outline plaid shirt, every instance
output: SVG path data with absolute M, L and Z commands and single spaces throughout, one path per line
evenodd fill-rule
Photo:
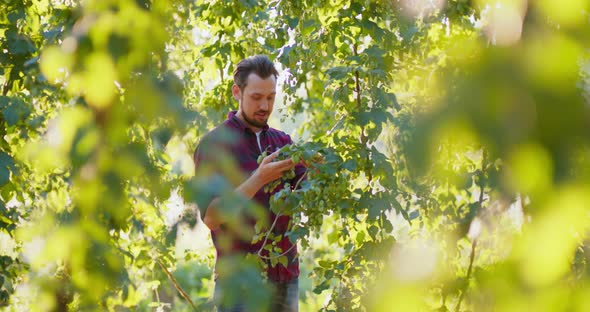
M 211 174 L 215 169 L 200 173 L 201 169 L 208 166 L 219 169 L 224 153 L 230 156 L 246 177 L 252 174 L 258 167 L 257 159 L 261 152 L 256 135 L 245 123 L 236 116 L 237 111 L 233 111 L 228 114 L 228 118 L 220 125 L 205 135 L 202 139 L 194 154 L 194 162 L 197 175 L 202 174 Z M 297 246 L 292 244 L 284 235 L 288 228 L 290 217 L 286 216 L 280 216 L 277 221 L 273 232 L 276 236 L 283 235 L 282 240 L 276 244 L 284 251 L 290 250 L 286 255 L 289 259 L 287 268 L 278 263 L 274 268 L 269 264 L 267 272 L 270 280 L 277 282 L 287 282 L 299 277 L 299 265 L 297 255 Z M 222 225 L 217 229 L 210 232 L 217 252 L 217 260 L 226 255 L 240 253 L 256 253 L 262 246 L 262 240 L 253 245 L 250 241 L 237 238 Z M 269 154 L 284 146 L 292 143 L 290 136 L 283 132 L 266 126 L 262 130 L 260 137 L 260 146 Z M 265 193 L 262 187 L 255 195 L 253 200 L 261 206 L 266 208 L 269 212 L 269 225 L 277 216 L 270 211 L 269 198 L 283 186 L 276 188 L 272 193 Z M 208 206 L 213 199 L 221 194 L 214 191 L 197 203 L 203 217 Z M 304 174 L 305 168 L 298 164 L 295 168 L 296 176 L 290 184 L 295 185 L 296 181 Z M 245 217 L 246 224 L 253 228 L 256 220 L 251 217 Z M 230 238 L 229 248 L 224 236 Z M 263 250 L 262 255 L 268 256 L 268 251 Z

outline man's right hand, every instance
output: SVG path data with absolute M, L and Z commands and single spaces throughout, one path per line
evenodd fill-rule
M 279 150 L 264 158 L 260 164 L 258 168 L 254 173 L 255 179 L 261 183 L 261 187 L 279 178 L 283 175 L 285 171 L 292 169 L 295 165 L 291 158 L 279 161 L 274 162 L 273 160 L 278 156 Z
M 258 168 L 253 174 L 236 189 L 237 192 L 250 199 L 263 187 L 267 184 L 281 177 L 284 173 L 286 171 L 294 167 L 295 165 L 290 158 L 282 161 L 273 161 L 278 155 L 279 151 L 276 151 L 263 159 Z M 219 198 L 215 198 L 210 204 L 203 218 L 203 222 L 212 230 L 218 229 L 220 225 L 225 223 L 224 216 L 218 211 L 217 206 L 219 202 Z

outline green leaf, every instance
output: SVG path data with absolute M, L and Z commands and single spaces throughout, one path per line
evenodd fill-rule
M 10 100 L 9 104 L 5 105 L 2 111 L 4 118 L 9 126 L 13 126 L 21 120 L 25 119 L 29 116 L 31 112 L 31 108 L 23 101 L 21 99 L 12 97 Z
M 296 45 L 294 44 L 292 45 L 290 45 L 282 47 L 278 56 L 278 60 L 282 63 L 286 65 L 288 65 L 290 60 L 290 54 L 293 49 L 295 49 Z
M 0 186 L 4 185 L 10 181 L 10 169 L 8 168 L 13 168 L 14 164 L 13 160 L 11 156 L 3 152 L 0 152 Z
M 377 95 L 376 104 L 380 107 L 386 108 L 390 108 L 390 107 L 394 108 L 398 111 L 401 110 L 401 107 L 397 100 L 397 98 L 395 94 L 390 92 L 388 92 L 380 88 L 378 89 L 377 90 Z M 391 121 L 389 122 L 393 121 L 393 117 L 390 113 L 386 112 L 385 111 L 386 116 L 386 120 Z
M 325 268 L 331 268 L 330 262 L 325 260 L 320 260 L 318 263 L 320 267 Z
M 289 266 L 288 265 L 288 257 L 286 256 L 281 256 L 278 258 L 278 262 L 285 267 Z
M 29 37 L 18 33 L 14 30 L 8 30 L 5 34 L 8 41 L 8 49 L 11 54 L 19 55 L 28 54 L 32 53 L 36 51 L 35 47 L 33 43 Z
M 8 292 L 4 290 L 0 290 L 0 306 L 4 305 L 4 303 L 7 303 L 9 298 L 9 294 Z
M 357 167 L 357 162 L 354 160 L 352 159 L 348 159 L 350 160 L 345 161 L 342 166 L 345 169 L 351 172 L 352 172 L 356 171 Z
M 410 212 L 408 220 L 410 221 L 415 219 L 419 217 L 420 215 L 420 211 L 417 209 L 415 210 L 411 212 Z
M 325 290 L 329 288 L 330 286 L 328 281 L 324 281 L 324 282 L 314 288 L 313 291 L 316 294 L 320 294 Z
M 8 107 L 2 110 L 2 112 L 6 121 L 8 125 L 8 126 L 12 126 L 16 124 L 19 120 L 19 116 L 18 112 L 13 105 Z
M 378 233 L 379 232 L 379 228 L 377 226 L 373 225 L 368 228 L 368 230 L 369 234 L 373 240 L 376 240 L 376 236 Z
M 413 24 L 410 25 L 406 27 L 402 27 L 400 30 L 400 33 L 404 41 L 411 41 L 415 34 L 416 35 L 419 31 L 419 29 Z
M 6 184 L 10 181 L 10 174 L 9 170 L 8 170 L 4 168 L 0 168 L 0 187 L 5 185 Z
M 25 13 L 23 7 L 17 7 L 17 10 L 15 11 L 10 12 L 7 16 L 10 23 L 16 25 L 17 21 L 20 19 L 24 19 L 25 17 Z
M 391 233 L 393 230 L 393 226 L 390 221 L 386 218 L 383 218 L 383 230 L 387 233 Z
M 356 236 L 356 241 L 358 245 L 359 243 L 359 245 L 363 243 L 365 239 L 365 237 L 366 235 L 364 231 L 359 231 L 361 232 L 358 232 Z
M 7 96 L 0 96 L 0 108 L 4 108 L 8 106 L 10 104 L 11 98 Z
M 328 76 L 332 79 L 335 80 L 342 80 L 348 76 L 352 69 L 348 66 L 338 66 L 330 68 L 327 71 Z
M 152 140 L 156 143 L 158 148 L 164 148 L 167 144 L 171 138 L 173 133 L 172 129 L 171 129 L 167 127 L 163 127 L 155 130 L 150 133 Z
M 380 63 L 382 63 L 382 58 L 386 51 L 375 45 L 372 46 L 364 50 L 364 54 L 368 55 L 372 60 L 373 61 Z
M 328 235 L 327 240 L 328 238 L 328 243 L 333 244 L 337 243 L 340 237 L 341 232 L 334 230 Z
M 310 35 L 313 31 L 317 31 L 318 30 L 320 25 L 319 24 L 315 19 L 306 19 L 303 23 L 301 33 L 304 36 Z
M 286 18 L 288 26 L 293 29 L 298 25 L 300 19 L 299 18 L 295 16 L 296 17 L 287 16 Z

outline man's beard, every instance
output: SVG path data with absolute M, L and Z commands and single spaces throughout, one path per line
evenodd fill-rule
M 242 109 L 241 110 L 243 119 L 250 125 L 257 128 L 263 128 L 267 126 L 268 122 L 268 118 L 270 114 L 267 113 L 267 120 L 260 122 L 257 121 L 253 118 L 249 118 L 242 106 Z M 243 96 L 241 102 L 243 103 Z
M 268 119 L 263 122 L 259 122 L 254 119 L 249 118 L 242 110 L 242 116 L 247 123 L 257 128 L 262 128 L 268 125 L 267 124 Z

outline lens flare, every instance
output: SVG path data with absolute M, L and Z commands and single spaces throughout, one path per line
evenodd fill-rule
M 435 12 L 441 9 L 445 4 L 447 0 L 401 0 L 400 7 L 402 13 L 408 16 L 413 17 L 425 16 Z
M 518 1 L 493 1 L 487 4 L 483 14 L 487 22 L 484 28 L 484 31 L 486 35 L 494 44 L 502 46 L 509 46 L 517 43 L 520 39 L 522 34 L 524 17 L 525 17 L 527 6 L 527 1 L 523 0 Z

